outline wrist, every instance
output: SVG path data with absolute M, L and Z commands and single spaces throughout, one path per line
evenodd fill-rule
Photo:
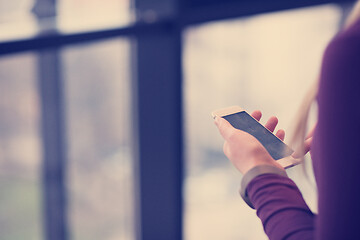
M 265 165 L 259 165 L 250 169 L 243 177 L 241 183 L 240 194 L 243 199 L 250 207 L 254 209 L 254 207 L 248 196 L 247 191 L 247 187 L 252 180 L 261 175 L 268 174 L 274 174 L 282 176 L 287 177 L 287 175 L 284 169 L 281 169 L 275 166 L 271 165 L 263 164 Z
M 247 160 L 243 162 L 239 162 L 238 166 L 235 165 L 242 174 L 244 175 L 250 170 L 255 167 L 259 166 L 264 165 L 272 166 L 281 169 L 279 170 L 284 170 L 284 168 L 272 158 L 268 152 L 264 149 L 264 151 L 256 151 L 254 155 L 253 153 Z

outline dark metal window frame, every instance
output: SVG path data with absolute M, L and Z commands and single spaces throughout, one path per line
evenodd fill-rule
M 183 119 L 182 82 L 182 33 L 185 28 L 201 23 L 280 10 L 290 9 L 328 3 L 350 3 L 354 1 L 335 1 L 315 0 L 293 1 L 284 0 L 270 1 L 266 0 L 250 1 L 246 0 L 225 2 L 218 0 L 217 4 L 204 4 L 191 7 L 190 0 L 161 0 L 155 1 L 135 0 L 139 22 L 123 27 L 67 34 L 56 32 L 38 35 L 33 37 L 0 42 L 0 57 L 20 52 L 33 51 L 38 52 L 39 92 L 41 96 L 44 156 L 43 165 L 44 239 L 63 240 L 69 239 L 66 203 L 65 173 L 66 169 L 66 145 L 64 108 L 62 78 L 59 68 L 59 52 L 63 46 L 85 43 L 119 37 L 131 38 L 137 40 L 133 52 L 134 59 L 133 98 L 135 129 L 134 155 L 136 162 L 136 201 L 137 217 L 136 240 L 163 240 L 183 240 L 183 220 L 182 216 L 183 204 L 182 186 L 183 178 L 183 133 L 182 129 Z M 39 4 L 46 2 L 55 5 L 55 0 L 37 0 L 38 15 L 47 17 L 55 12 L 53 7 L 50 13 L 40 12 Z M 158 16 L 157 21 L 146 23 L 146 15 L 150 10 Z

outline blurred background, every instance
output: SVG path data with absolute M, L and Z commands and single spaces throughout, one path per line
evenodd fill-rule
M 0 240 L 7 240 L 68 240 L 146 240 L 200 240 L 267 239 L 256 213 L 243 202 L 238 193 L 241 176 L 231 165 L 222 153 L 222 141 L 209 114 L 212 110 L 232 105 L 239 105 L 250 112 L 259 109 L 263 111 L 263 122 L 272 115 L 279 117 L 279 127 L 289 132 L 297 110 L 306 92 L 318 75 L 323 51 L 329 41 L 341 27 L 353 1 L 332 1 L 314 0 L 294 1 L 172 0 L 105 0 L 0 0 Z M 307 156 L 306 167 L 310 177 L 306 178 L 300 165 L 287 171 L 299 186 L 310 208 L 316 213 L 316 187 L 312 176 L 311 159 Z M 316 105 L 311 117 L 311 126 L 316 120 Z

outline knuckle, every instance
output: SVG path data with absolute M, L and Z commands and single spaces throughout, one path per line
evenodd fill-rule
M 238 137 L 237 131 L 230 131 L 228 134 L 228 140 L 231 142 L 236 141 L 236 140 Z

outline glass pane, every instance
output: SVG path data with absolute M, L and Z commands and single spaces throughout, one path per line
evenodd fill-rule
M 32 54 L 20 54 L 0 58 L 0 87 L 1 91 L 0 98 L 0 188 L 1 195 L 0 200 L 0 225 L 1 239 L 7 240 L 20 239 L 42 239 L 41 218 L 41 176 L 40 171 L 41 157 L 41 147 L 39 123 L 40 117 L 40 110 L 37 90 L 36 73 L 36 56 Z
M 23 37 L 35 34 L 37 29 L 37 25 L 34 17 L 31 10 L 36 0 L 0 0 L 0 40 L 6 39 Z
M 0 0 L 0 40 L 5 40 L 17 38 L 32 37 L 42 31 L 56 28 L 63 32 L 73 32 L 91 30 L 115 27 L 126 25 L 132 22 L 134 15 L 130 0 L 106 0 L 102 1 L 94 0 L 40 0 Z M 37 21 L 36 15 L 43 17 L 41 21 Z M 56 18 L 47 17 L 56 15 Z M 37 14 L 32 13 L 35 11 Z
M 122 24 L 127 24 L 131 21 L 133 16 L 130 5 L 132 1 L 128 0 L 107 0 L 103 1 L 93 0 L 59 0 L 57 6 L 59 19 L 58 20 L 59 26 L 61 30 L 77 30 L 90 29 L 115 26 Z
M 23 20 L 31 16 L 31 9 L 35 1 L 36 0 L 14 0 L 10 1 L 4 0 L 0 0 L 0 23 L 11 21 L 16 21 Z
M 62 55 L 66 94 L 69 155 L 68 177 L 67 187 L 69 191 L 69 211 L 71 234 L 74 240 L 110 239 L 125 240 L 134 239 L 133 184 L 133 168 L 130 137 L 131 132 L 130 111 L 130 75 L 129 54 L 130 42 L 125 40 L 113 40 L 93 44 L 70 47 L 65 49 Z
M 186 159 L 185 200 L 185 240 L 208 239 L 266 239 L 261 223 L 254 212 L 243 202 L 238 193 L 240 175 L 231 165 L 222 152 L 223 142 L 210 116 L 210 112 L 215 109 L 233 105 L 239 105 L 250 112 L 260 108 L 263 112 L 263 122 L 273 115 L 279 116 L 279 127 L 287 130 L 291 128 L 291 124 L 299 105 L 307 90 L 318 75 L 322 52 L 326 44 L 336 31 L 339 24 L 341 13 L 340 9 L 334 5 L 323 6 L 261 15 L 237 20 L 212 23 L 191 28 L 185 34 L 184 66 L 185 70 L 185 81 Z M 299 185 L 307 201 L 312 209 L 316 210 L 315 190 L 303 175 L 301 166 L 289 170 L 290 175 Z

